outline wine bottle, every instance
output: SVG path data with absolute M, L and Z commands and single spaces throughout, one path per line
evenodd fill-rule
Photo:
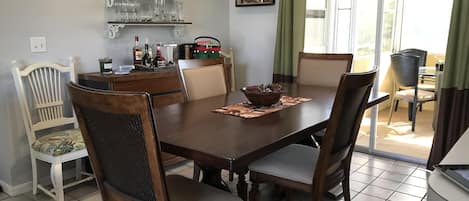
M 143 54 L 142 49 L 139 45 L 139 37 L 137 36 L 135 36 L 135 46 L 133 48 L 133 63 L 136 64 L 142 64 L 142 62 Z
M 149 48 L 148 40 L 147 38 L 144 46 L 144 54 L 142 60 L 143 65 L 149 67 L 152 65 L 152 61 L 151 54 Z

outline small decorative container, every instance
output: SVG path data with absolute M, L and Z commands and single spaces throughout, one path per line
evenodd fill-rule
M 105 58 L 99 59 L 100 71 L 103 74 L 112 74 L 112 60 L 113 59 L 105 57 L 107 58 Z

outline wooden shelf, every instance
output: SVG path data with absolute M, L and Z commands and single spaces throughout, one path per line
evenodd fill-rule
M 184 25 L 188 25 L 192 24 L 192 22 L 188 22 L 180 21 L 182 22 L 176 21 L 166 21 L 152 22 L 154 21 L 146 22 L 133 22 L 115 21 L 109 21 L 106 23 L 111 24 L 122 24 L 130 26 L 173 26 Z
M 140 22 L 134 21 L 136 22 L 120 21 L 109 21 L 107 22 L 108 28 L 108 36 L 111 40 L 112 39 L 116 38 L 119 31 L 127 26 L 145 26 L 166 27 L 173 27 L 175 35 L 179 35 L 182 31 L 181 29 L 186 25 L 188 25 L 192 24 L 192 22 L 188 22 L 182 21 L 181 22 L 175 21 L 167 21 L 151 22 L 153 21 L 147 22 Z

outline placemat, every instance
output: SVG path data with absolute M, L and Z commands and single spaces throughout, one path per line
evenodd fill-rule
M 285 109 L 289 107 L 297 105 L 301 103 L 313 100 L 309 98 L 298 97 L 282 96 L 280 99 L 279 103 L 273 105 L 268 107 L 256 107 L 247 102 L 239 103 L 232 105 L 226 106 L 213 110 L 213 112 L 240 117 L 247 119 L 256 118 Z

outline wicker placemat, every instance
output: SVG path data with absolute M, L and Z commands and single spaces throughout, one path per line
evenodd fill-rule
M 213 110 L 213 112 L 240 117 L 247 119 L 255 118 L 279 111 L 298 104 L 313 100 L 309 98 L 297 97 L 282 96 L 277 104 L 267 107 L 256 107 L 247 102 L 239 103 L 223 107 Z

